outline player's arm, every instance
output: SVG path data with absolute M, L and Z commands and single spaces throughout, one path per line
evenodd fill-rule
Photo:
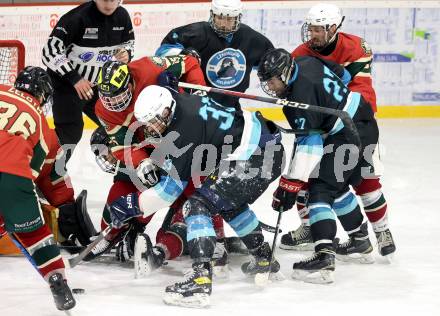
M 376 111 L 376 95 L 372 85 L 371 69 L 373 58 L 373 53 L 366 42 L 362 39 L 359 44 L 361 47 L 356 48 L 356 52 L 359 52 L 356 57 L 354 61 L 347 65 L 345 67 L 352 77 L 351 81 L 348 85 L 348 87 L 351 91 L 358 92 L 368 101 L 373 108 L 374 111 Z
M 130 62 L 134 56 L 134 51 L 135 39 L 133 27 L 130 17 L 127 11 L 124 8 L 125 26 L 122 37 L 122 43 L 123 49 L 120 50 L 115 56 L 116 59 L 126 63 Z M 119 56 L 124 57 L 123 59 L 120 59 Z M 126 52 L 126 55 L 123 53 Z
M 109 206 L 113 227 L 122 227 L 126 222 L 135 217 L 146 217 L 150 216 L 159 210 L 170 206 L 179 196 L 183 191 L 187 184 L 186 182 L 177 181 L 168 176 L 162 176 L 159 182 L 155 185 L 142 192 L 135 192 L 121 197 L 116 200 Z
M 120 114 L 116 112 L 110 112 L 105 110 L 98 99 L 95 110 L 98 117 L 103 126 L 105 126 L 105 131 L 109 138 L 108 146 L 113 157 L 120 161 L 129 168 L 136 168 L 141 161 L 148 157 L 148 155 L 144 148 L 143 148 L 138 145 L 140 142 L 136 133 L 130 128 L 130 124 L 133 114 L 131 113 L 125 117 L 120 117 Z
M 64 79 L 69 81 L 73 85 L 82 79 L 81 77 L 73 67 L 66 55 L 66 49 L 73 41 L 75 34 L 75 30 L 69 14 L 66 16 L 62 16 L 51 33 L 47 42 L 43 48 L 42 53 L 42 60 L 43 64 L 56 73 Z

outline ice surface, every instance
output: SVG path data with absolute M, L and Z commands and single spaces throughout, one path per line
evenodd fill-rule
M 376 264 L 362 265 L 337 262 L 334 285 L 317 285 L 307 284 L 290 279 L 291 265 L 303 255 L 311 254 L 285 251 L 277 249 L 277 256 L 281 263 L 281 269 L 288 280 L 271 284 L 264 290 L 257 288 L 251 280 L 241 274 L 240 265 L 247 257 L 233 256 L 231 266 L 231 278 L 227 281 L 215 281 L 209 311 L 165 306 L 161 300 L 165 286 L 182 279 L 182 270 L 190 266 L 190 259 L 184 258 L 170 262 L 167 266 L 155 272 L 147 279 L 135 280 L 131 268 L 117 264 L 85 263 L 68 272 L 69 282 L 72 288 L 85 288 L 86 294 L 77 296 L 77 307 L 73 310 L 73 315 L 118 315 L 229 315 L 402 315 L 440 315 L 440 246 L 439 233 L 440 216 L 438 180 L 440 176 L 439 166 L 440 142 L 440 120 L 435 119 L 415 120 L 381 120 L 381 141 L 386 146 L 385 165 L 385 174 L 382 181 L 389 206 L 389 216 L 392 232 L 397 245 L 397 249 L 394 264 L 386 264 L 375 249 Z M 38 316 L 63 314 L 55 309 L 50 292 L 40 277 L 24 258 L 0 257 L 0 314 L 6 316 L 27 315 Z M 112 179 L 97 168 L 87 144 L 91 131 L 87 131 L 71 162 L 69 168 L 77 194 L 84 188 L 89 191 L 88 204 L 94 222 L 98 228 L 101 210 Z M 277 214 L 270 209 L 272 187 L 252 206 L 259 218 L 269 224 L 275 224 Z M 284 231 L 297 227 L 300 222 L 295 212 L 291 211 L 284 214 L 282 225 Z M 162 210 L 151 223 L 148 232 L 154 237 L 164 215 Z M 343 240 L 346 236 L 340 230 L 338 234 Z M 272 240 L 271 234 L 266 234 L 267 239 Z

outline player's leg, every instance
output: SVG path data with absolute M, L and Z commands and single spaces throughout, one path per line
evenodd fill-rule
M 371 254 L 373 248 L 368 235 L 368 229 L 367 222 L 365 221 L 355 195 L 350 191 L 349 190 L 339 195 L 333 202 L 332 207 L 344 229 L 347 233 L 349 237 L 348 241 L 338 245 L 336 249 L 337 258 L 344 261 L 355 261 L 361 263 L 373 263 L 374 259 Z
M 82 115 L 82 107 L 84 101 L 80 100 L 74 88 L 70 85 L 61 84 L 54 81 L 53 105 L 52 109 L 54 120 L 55 130 L 61 145 L 63 146 L 65 158 L 64 161 L 67 163 L 71 156 L 75 147 L 82 137 L 83 127 L 84 125 Z
M 375 178 L 369 179 L 363 179 L 361 183 L 353 188 L 360 197 L 366 214 L 370 223 L 371 223 L 377 239 L 379 253 L 383 256 L 388 256 L 395 252 L 396 248 L 389 226 L 387 206 L 387 202 L 382 191 L 379 177 Z
M 5 173 L 0 173 L 0 211 L 5 223 L 6 231 L 13 233 L 14 238 L 24 247 L 32 259 L 41 275 L 50 285 L 55 301 L 57 308 L 61 310 L 67 310 L 75 307 L 75 301 L 67 284 L 65 273 L 65 267 L 52 233 L 44 221 L 44 220 L 33 181 L 29 179 Z
M 209 201 L 203 196 L 196 192 L 185 203 L 183 208 L 185 220 L 187 227 L 187 238 L 189 255 L 193 261 L 191 274 L 186 275 L 185 280 L 176 283 L 167 287 L 164 301 L 166 304 L 191 307 L 203 307 L 209 305 L 209 299 L 212 289 L 212 270 L 210 262 L 213 255 L 216 242 L 216 236 L 209 208 Z
M 309 211 L 307 207 L 308 191 L 308 184 L 304 184 L 303 188 L 298 194 L 296 204 L 297 209 L 299 217 L 301 221 L 301 225 L 296 229 L 289 232 L 281 236 L 280 248 L 286 250 L 299 250 L 297 251 L 314 250 L 313 241 L 310 230 Z

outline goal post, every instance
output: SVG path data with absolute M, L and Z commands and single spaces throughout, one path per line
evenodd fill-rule
M 19 71 L 23 69 L 25 65 L 25 48 L 24 44 L 20 41 L 16 40 L 0 40 L 0 84 L 13 85 L 15 81 L 17 75 Z

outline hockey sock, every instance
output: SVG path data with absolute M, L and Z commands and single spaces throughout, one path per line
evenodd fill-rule
M 378 178 L 376 179 L 369 179 L 363 180 L 361 184 L 355 188 L 356 192 L 360 197 L 362 201 L 366 215 L 372 225 L 374 232 L 380 232 L 388 229 L 387 204 L 386 200 L 381 189 L 381 185 Z
M 333 204 L 333 208 L 339 220 L 343 227 L 346 232 L 352 231 L 361 225 L 363 221 L 363 216 L 359 205 L 355 196 L 352 192 L 348 191 L 336 199 Z
M 315 251 L 319 251 L 320 249 L 325 248 L 331 245 L 336 234 L 336 217 L 329 204 L 317 202 L 308 204 L 309 212 L 311 233 L 315 244 Z
M 183 241 L 177 233 L 169 231 L 165 231 L 161 228 L 157 233 L 156 238 L 156 246 L 162 249 L 165 255 L 165 260 L 170 260 L 174 259 L 178 257 L 182 254 L 183 250 Z
M 43 225 L 43 226 L 34 231 L 27 233 L 16 233 L 15 235 L 19 241 L 26 249 L 33 259 L 41 275 L 47 280 L 49 276 L 56 272 L 62 273 L 64 278 L 64 264 L 58 248 L 51 232 L 47 225 Z

